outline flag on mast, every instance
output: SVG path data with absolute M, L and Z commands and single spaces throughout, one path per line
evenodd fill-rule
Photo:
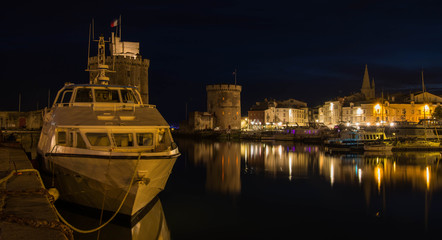
M 111 27 L 115 27 L 118 26 L 118 19 L 114 19 L 111 23 Z

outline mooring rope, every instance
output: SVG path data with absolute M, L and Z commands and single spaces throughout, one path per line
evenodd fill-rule
M 19 217 L 12 214 L 6 214 L 1 209 L 0 214 L 0 220 L 5 222 L 16 223 L 36 227 L 45 227 L 53 229 L 62 231 L 66 235 L 68 239 L 73 239 L 72 229 L 71 231 L 68 225 L 57 221 L 49 221 L 44 219 L 32 218 Z M 6 182 L 10 179 L 15 176 L 20 176 L 24 173 L 35 172 L 40 183 L 43 188 L 32 191 L 12 191 L 2 190 L 1 192 L 2 196 L 6 197 L 7 195 L 11 195 L 15 196 L 20 195 L 36 195 L 36 194 L 44 196 L 48 199 L 51 207 L 56 210 L 54 204 L 53 206 L 55 200 L 53 196 L 49 194 L 47 190 L 44 188 L 45 186 L 40 175 L 39 171 L 35 169 L 22 169 L 18 170 L 14 169 L 6 176 L 0 179 L 0 185 Z
M 137 170 L 139 162 L 141 158 L 142 152 L 140 152 L 135 166 L 131 180 L 126 193 L 123 199 L 118 208 L 111 218 L 110 218 L 103 224 L 93 229 L 86 230 L 80 229 L 76 227 L 71 224 L 65 219 L 63 217 L 59 212 L 53 203 L 51 205 L 54 210 L 56 214 L 63 223 L 73 230 L 77 232 L 86 234 L 87 233 L 91 233 L 97 231 L 101 229 L 111 222 L 117 215 L 121 209 L 128 196 L 133 184 Z M 11 171 L 11 173 L 1 179 L 0 180 L 0 184 L 1 184 L 7 181 L 15 175 L 19 175 L 20 173 L 29 172 L 35 172 L 37 175 L 39 180 L 43 187 L 45 186 L 40 175 L 39 171 L 35 169 L 21 169 L 19 170 L 15 170 Z
M 77 228 L 72 225 L 66 220 L 64 219 L 55 207 L 54 206 L 57 215 L 62 221 L 65 224 L 75 231 L 81 233 L 91 233 L 97 231 L 101 229 L 111 222 L 117 215 L 121 209 L 128 196 L 134 181 L 137 170 L 138 164 L 140 160 L 142 152 L 140 152 L 138 159 L 136 163 L 132 177 L 127 191 L 120 205 L 117 210 L 110 219 L 103 224 L 93 229 L 88 230 L 84 230 Z

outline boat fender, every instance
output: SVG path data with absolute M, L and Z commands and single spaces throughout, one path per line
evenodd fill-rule
M 55 202 L 59 197 L 60 195 L 58 190 L 55 188 L 50 188 L 49 187 L 48 192 L 51 196 L 53 196 Z

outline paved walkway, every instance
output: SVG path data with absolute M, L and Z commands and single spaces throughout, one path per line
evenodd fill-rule
M 44 239 L 63 240 L 70 239 L 72 235 L 69 229 L 59 222 L 55 212 L 51 203 L 51 198 L 48 194 L 37 172 L 36 173 L 22 148 L 16 148 L 0 147 L 0 239 L 9 240 L 35 239 L 36 240 Z

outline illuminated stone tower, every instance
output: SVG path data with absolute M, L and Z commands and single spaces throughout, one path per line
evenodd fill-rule
M 122 42 L 119 37 L 114 36 L 114 33 L 112 33 L 111 41 L 109 43 L 111 56 L 107 56 L 105 60 L 106 65 L 108 65 L 111 72 L 105 73 L 109 78 L 109 84 L 116 85 L 128 85 L 137 87 L 141 95 L 143 103 L 147 104 L 149 103 L 148 92 L 148 69 L 150 65 L 150 59 L 143 59 L 139 53 L 139 42 Z M 97 69 L 99 59 L 96 57 L 90 57 L 88 63 L 88 69 L 92 70 L 89 75 L 91 82 L 97 77 L 97 72 L 92 69 Z
M 374 80 L 373 78 L 371 85 L 370 83 L 368 71 L 367 64 L 365 66 L 365 70 L 363 80 L 361 91 L 362 94 L 364 94 L 366 100 L 373 99 L 375 98 L 375 87 Z
M 206 85 L 207 97 L 207 112 L 214 114 L 214 128 L 218 127 L 222 130 L 231 129 L 241 129 L 241 106 L 240 95 L 242 88 L 240 85 L 224 84 L 217 84 L 215 85 Z

